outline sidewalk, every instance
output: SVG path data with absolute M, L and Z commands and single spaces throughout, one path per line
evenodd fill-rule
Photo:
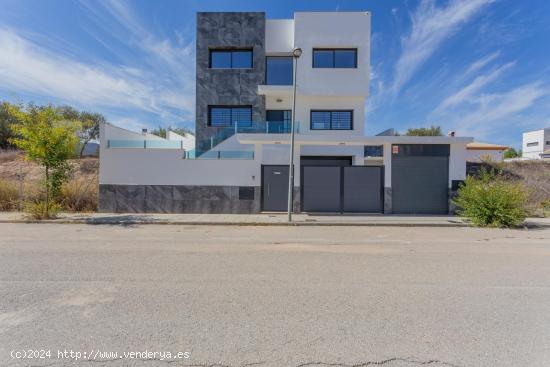
M 320 215 L 294 214 L 292 223 L 288 223 L 286 214 L 256 214 L 252 215 L 238 214 L 157 214 L 153 213 L 141 214 L 128 213 L 124 214 L 114 213 L 61 213 L 57 219 L 40 221 L 29 219 L 24 213 L 14 212 L 0 212 L 0 223 L 75 223 L 121 225 L 144 224 L 202 225 L 282 225 L 311 226 L 397 226 L 406 227 L 410 226 L 419 227 L 466 227 L 470 225 L 459 217 L 449 216 L 416 216 L 394 215 Z M 527 227 L 550 227 L 550 218 L 530 218 L 526 221 Z

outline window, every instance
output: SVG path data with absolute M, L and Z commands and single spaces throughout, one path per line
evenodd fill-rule
M 249 106 L 209 106 L 208 117 L 208 125 L 215 127 L 227 127 L 232 126 L 236 123 L 239 123 L 240 126 L 251 125 L 252 121 L 252 108 Z
M 293 85 L 293 57 L 276 57 L 270 56 L 266 58 L 266 85 Z
M 344 111 L 316 111 L 312 110 L 310 118 L 311 123 L 310 124 L 311 130 L 353 130 L 353 111 L 348 110 Z
M 546 141 L 546 145 L 550 145 L 550 141 Z
M 236 49 L 234 50 L 210 50 L 210 63 L 209 61 L 210 68 L 252 68 L 252 57 L 253 53 L 251 49 Z
M 288 123 L 291 122 L 292 111 L 290 110 L 267 110 L 266 113 L 266 120 L 269 122 L 284 122 Z
M 368 146 L 364 146 L 364 157 L 383 157 L 383 146 L 381 145 L 366 145 Z
M 527 143 L 527 147 L 532 147 L 537 146 L 540 144 L 537 142 L 529 142 L 531 143 Z
M 357 49 L 313 49 L 313 68 L 357 68 Z

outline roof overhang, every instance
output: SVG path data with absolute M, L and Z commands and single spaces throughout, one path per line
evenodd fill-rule
M 343 145 L 348 146 L 379 145 L 387 143 L 396 144 L 466 144 L 473 141 L 472 137 L 423 136 L 341 136 L 314 134 L 295 134 L 295 143 L 301 145 Z M 289 144 L 290 138 L 290 134 L 241 134 L 236 135 L 238 141 L 242 144 Z

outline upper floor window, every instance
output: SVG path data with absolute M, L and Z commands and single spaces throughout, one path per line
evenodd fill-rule
M 383 157 L 383 146 L 381 145 L 366 145 L 368 146 L 364 146 L 364 157 Z
M 313 68 L 357 68 L 357 49 L 313 49 Z
M 266 85 L 293 85 L 293 58 L 284 56 L 267 56 L 266 59 Z
M 527 142 L 527 147 L 530 147 L 537 146 L 540 144 L 537 142 L 529 142 L 528 144 Z
M 252 59 L 253 53 L 252 49 L 211 49 L 209 57 L 210 59 L 209 64 L 210 68 L 236 68 L 234 69 L 252 68 L 253 63 Z
M 208 125 L 215 127 L 227 127 L 232 126 L 237 123 L 241 126 L 251 125 L 252 121 L 252 110 L 251 106 L 209 106 L 208 113 Z
M 330 111 L 312 110 L 310 118 L 310 126 L 311 130 L 353 130 L 353 111 L 349 110 L 338 110 Z

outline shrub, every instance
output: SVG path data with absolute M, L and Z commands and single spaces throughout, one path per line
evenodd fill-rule
M 40 220 L 45 219 L 53 219 L 57 217 L 57 213 L 59 212 L 60 208 L 59 204 L 50 201 L 48 204 L 48 208 L 45 206 L 47 205 L 45 201 L 40 201 L 36 202 L 31 202 L 27 203 L 26 208 L 26 212 L 34 219 Z
M 527 216 L 527 212 L 525 207 L 525 203 L 528 197 L 528 193 L 519 182 L 509 181 L 483 170 L 477 178 L 469 176 L 459 190 L 457 197 L 454 201 L 458 208 L 458 214 L 469 219 L 476 225 L 481 226 L 504 227 L 512 227 L 521 224 Z
M 17 187 L 13 182 L 5 180 L 0 180 L 0 211 L 4 211 L 13 210 L 17 209 L 18 205 L 18 199 L 19 193 Z
M 75 212 L 96 211 L 97 209 L 98 199 L 97 184 L 96 180 L 82 177 L 79 177 L 63 185 L 61 193 L 61 204 L 64 209 Z

